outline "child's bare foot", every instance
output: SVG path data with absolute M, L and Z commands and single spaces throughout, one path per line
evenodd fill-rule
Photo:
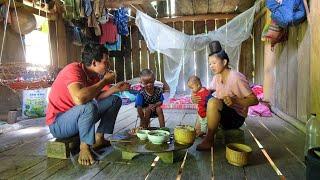
M 88 145 L 84 143 L 81 142 L 79 156 L 78 160 L 79 164 L 89 166 L 87 165 L 92 165 L 95 161 L 91 153 Z
M 196 150 L 199 151 L 207 151 L 211 150 L 211 148 L 213 145 L 213 141 L 210 141 L 205 138 L 201 143 L 197 145 Z

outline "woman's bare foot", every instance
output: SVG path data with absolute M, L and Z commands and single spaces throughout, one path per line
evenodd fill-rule
M 95 161 L 90 151 L 89 147 L 90 146 L 86 144 L 82 142 L 81 141 L 80 148 L 79 156 L 78 160 L 79 164 L 84 165 L 92 165 Z
M 213 145 L 213 141 L 207 140 L 207 138 L 205 138 L 201 143 L 197 145 L 196 150 L 199 151 L 207 151 L 211 150 L 211 148 Z

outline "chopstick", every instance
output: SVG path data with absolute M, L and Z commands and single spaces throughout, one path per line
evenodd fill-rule
M 126 143 L 127 142 L 128 143 L 133 141 L 128 140 L 114 139 L 109 139 L 110 142 L 122 142 Z

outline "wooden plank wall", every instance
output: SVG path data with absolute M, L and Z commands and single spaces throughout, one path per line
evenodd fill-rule
M 309 51 L 310 47 L 310 35 L 307 30 L 308 26 L 306 20 L 304 23 L 294 27 L 289 28 L 289 32 L 288 41 L 276 45 L 274 51 L 276 51 L 275 74 L 275 101 L 273 106 L 284 113 L 304 123 L 307 121 L 309 110 L 309 73 L 310 55 Z M 254 66 L 254 82 L 257 84 L 263 84 L 263 74 L 264 70 L 263 66 L 264 62 L 264 44 L 261 40 L 261 34 L 264 24 L 264 17 L 255 24 L 254 33 L 255 38 L 254 43 L 255 59 Z
M 319 118 L 320 112 L 320 70 L 319 72 L 320 64 L 320 49 L 319 51 L 320 45 L 320 29 L 319 25 L 320 21 L 320 14 L 319 10 L 320 8 L 320 4 L 319 0 L 311 0 L 310 6 L 311 10 L 310 18 L 311 20 L 311 35 L 312 33 L 311 40 L 311 61 L 310 65 L 311 71 L 311 97 L 311 111 L 317 113 L 317 114 Z
M 49 21 L 49 28 L 50 38 L 51 44 L 50 44 L 52 52 L 52 66 L 57 67 L 63 67 L 68 64 L 67 42 L 68 37 L 67 36 L 64 21 L 61 15 L 57 16 L 57 17 L 56 21 Z

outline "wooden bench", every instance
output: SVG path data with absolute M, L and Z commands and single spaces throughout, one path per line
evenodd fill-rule
M 56 138 L 49 140 L 46 146 L 46 149 L 47 157 L 53 158 L 64 159 L 68 159 L 70 155 L 70 152 L 74 152 L 79 150 L 80 140 L 79 136 L 74 136 L 69 138 L 63 139 L 56 139 Z

